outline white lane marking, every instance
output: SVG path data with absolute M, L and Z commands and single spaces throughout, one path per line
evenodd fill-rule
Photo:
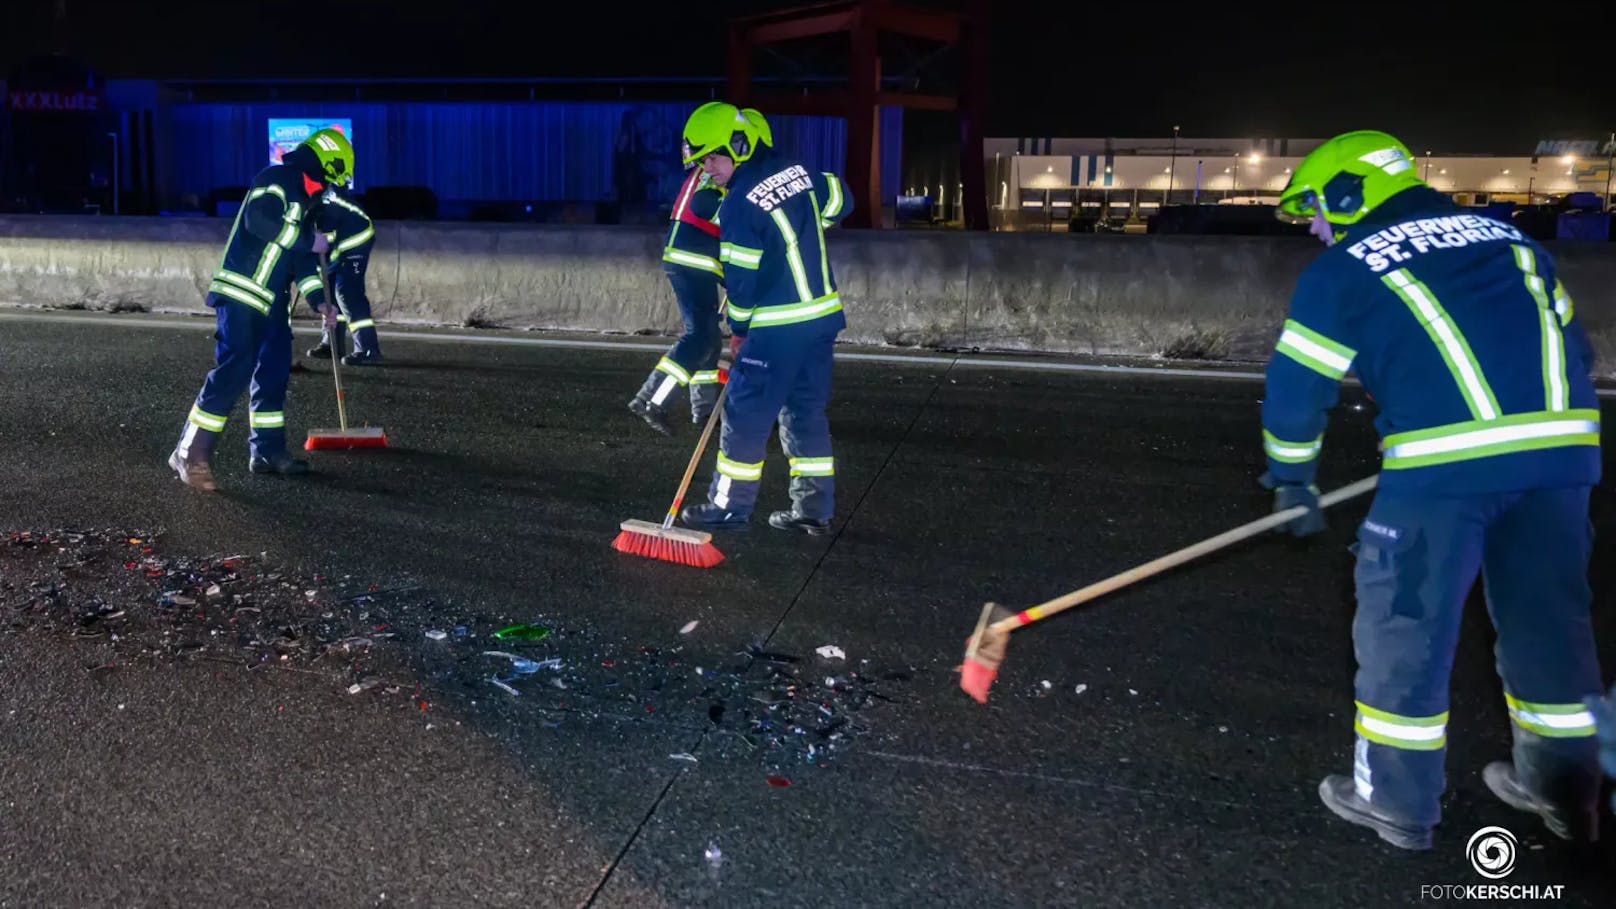
M 1034 356 L 1021 360 L 998 357 L 978 357 L 968 354 L 952 356 L 862 353 L 849 351 L 836 353 L 837 360 L 872 362 L 890 364 L 1012 369 L 1040 372 L 1063 372 L 1118 376 L 1147 376 L 1211 380 L 1261 381 L 1266 377 L 1260 372 L 1216 369 L 1195 369 L 1074 363 L 1044 360 Z M 406 329 L 386 333 L 387 342 L 441 342 L 563 348 L 665 352 L 669 345 L 638 342 L 461 334 Z M 207 318 L 179 319 L 133 316 L 84 316 L 13 310 L 0 312 L 0 320 L 89 324 L 141 328 L 214 330 L 215 322 Z M 1597 391 L 1601 398 L 1616 398 L 1616 387 Z M 317 334 L 318 327 L 298 326 L 294 333 Z M 1349 378 L 1343 384 L 1358 385 L 1357 380 Z

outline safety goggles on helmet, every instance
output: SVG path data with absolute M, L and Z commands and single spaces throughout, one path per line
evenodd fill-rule
M 1309 223 L 1319 210 L 1319 195 L 1310 188 L 1304 188 L 1302 191 L 1282 197 L 1277 206 L 1276 218 L 1286 223 L 1297 224 Z
M 683 164 L 690 165 L 711 154 L 724 154 L 738 164 L 749 160 L 755 152 L 757 145 L 756 127 L 733 105 L 721 102 L 709 102 L 696 110 L 686 123 L 682 137 Z

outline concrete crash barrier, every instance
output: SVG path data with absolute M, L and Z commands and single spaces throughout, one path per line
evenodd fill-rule
M 1295 279 L 1321 249 L 1309 238 L 1156 235 L 1141 236 L 838 230 L 831 233 L 832 261 L 846 305 L 849 343 L 1249 361 L 1265 360 L 1278 333 Z M 401 222 L 383 222 L 371 261 L 367 284 L 378 319 L 397 322 L 524 329 L 671 334 L 681 323 L 660 263 L 662 228 Z M 0 303 L 82 309 L 205 313 L 204 290 L 219 260 L 231 223 L 221 219 L 20 216 L 0 218 Z M 1582 321 L 1602 354 L 1599 373 L 1616 375 L 1616 244 L 1549 243 Z
M 392 285 L 379 285 L 372 302 L 381 318 L 445 324 L 523 329 L 676 333 L 682 324 L 660 261 L 665 232 L 657 229 L 595 226 L 568 227 L 411 222 L 378 225 L 378 236 L 392 234 L 400 246 Z M 373 257 L 372 272 L 386 267 Z

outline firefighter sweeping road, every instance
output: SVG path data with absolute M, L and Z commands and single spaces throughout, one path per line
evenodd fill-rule
M 1485 884 L 1520 904 L 1546 892 L 1561 906 L 1609 906 L 1616 884 L 1616 835 L 1584 857 L 1487 791 L 1481 768 L 1510 756 L 1510 724 L 1479 589 L 1471 597 L 1455 659 L 1443 815 L 1430 852 L 1402 853 L 1319 809 L 1318 779 L 1339 769 L 1352 711 L 1353 538 L 1367 498 L 1331 508 L 1322 534 L 1256 538 L 1049 620 L 1018 642 L 985 707 L 959 691 L 960 650 L 984 602 L 1034 604 L 1270 513 L 1273 494 L 1261 488 L 1261 369 L 1177 370 L 838 349 L 829 419 L 836 435 L 837 514 L 825 537 L 753 528 L 714 537 L 727 558 L 707 571 L 623 554 L 609 546 L 623 517 L 662 512 L 702 428 L 680 419 L 667 439 L 622 406 L 668 340 L 390 329 L 386 365 L 342 372 L 351 418 L 388 426 L 389 449 L 309 452 L 310 473 L 294 478 L 248 472 L 245 419 L 223 429 L 212 494 L 185 487 L 163 463 L 212 345 L 209 319 L 0 311 L 0 742 L 0 905 L 1122 906 L 1408 905 Z M 1318 470 L 1319 487 L 1334 489 L 1377 471 L 1374 404 L 1346 385 Z M 1595 488 L 1594 630 L 1603 666 L 1616 665 L 1616 495 Z M 327 362 L 291 375 L 286 438 L 336 423 Z M 1514 837 L 1513 868 L 1501 878 L 1467 845 L 1489 825 Z M 790 508 L 786 462 L 771 440 L 757 512 Z M 299 322 L 297 345 L 313 343 L 318 328 Z

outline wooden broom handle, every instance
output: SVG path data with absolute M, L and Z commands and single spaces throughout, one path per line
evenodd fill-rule
M 989 627 L 992 632 L 1001 633 L 1050 616 L 1235 543 L 1275 528 L 1307 513 L 1306 506 L 1296 506 L 1254 521 L 1026 610 L 1021 613 L 995 622 Z M 1319 498 L 1319 508 L 1323 509 L 1371 491 L 1378 484 L 1378 474 L 1331 492 Z
M 339 424 L 342 432 L 347 433 L 347 427 L 343 391 L 340 379 L 341 344 L 336 344 L 331 351 L 331 357 L 336 394 L 336 401 L 339 413 Z M 327 272 L 328 262 L 326 253 L 322 252 L 319 256 L 319 273 L 326 304 L 333 307 L 337 305 L 331 289 Z M 330 332 L 334 342 L 337 338 L 336 332 Z M 321 312 L 322 329 L 324 329 L 324 314 Z

